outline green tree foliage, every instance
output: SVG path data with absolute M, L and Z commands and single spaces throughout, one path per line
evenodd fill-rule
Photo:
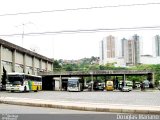
M 81 70 L 78 66 L 78 64 L 76 64 L 70 63 L 72 64 L 66 63 L 68 64 L 63 64 L 63 70 L 68 71 L 80 71 Z
M 61 63 L 57 60 L 54 60 L 53 63 L 53 70 L 56 71 L 60 71 L 62 67 L 60 64 Z

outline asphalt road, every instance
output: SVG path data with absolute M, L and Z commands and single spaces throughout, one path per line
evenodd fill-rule
M 0 104 L 0 114 L 106 114 L 106 112 L 100 112 L 84 111 L 73 110 L 63 109 L 47 108 L 39 107 L 23 106 L 16 105 L 4 104 Z
M 70 110 L 62 109 L 48 108 L 38 107 L 24 106 L 12 105 L 4 104 L 0 104 L 0 120 L 129 120 L 133 119 L 140 120 L 147 120 L 151 119 L 154 120 L 158 120 L 160 119 L 160 115 L 139 114 L 132 114 L 128 113 L 124 114 L 120 113 L 110 113 L 85 111 Z
M 115 92 L 109 91 L 111 92 L 106 91 L 88 92 L 76 92 L 58 91 L 38 91 L 40 92 L 36 92 L 18 93 L 4 92 L 0 92 L 0 96 L 7 97 L 17 97 L 28 98 L 43 99 L 50 100 L 54 100 L 59 101 L 57 100 L 64 101 L 76 101 L 85 102 L 102 103 L 119 104 L 138 105 L 147 105 L 160 106 L 160 91 L 142 92 L 137 91 L 125 92 Z
M 117 117 L 117 115 L 121 115 L 121 112 L 120 114 L 118 113 L 110 114 L 112 113 L 100 112 L 82 111 L 73 110 L 61 109 L 48 108 L 36 107 L 24 106 L 12 105 L 4 104 L 0 104 L 0 120 L 12 120 L 10 119 L 17 120 L 100 120 L 115 120 Z

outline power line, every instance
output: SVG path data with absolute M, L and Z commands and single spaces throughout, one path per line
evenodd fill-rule
M 138 27 L 122 28 L 104 28 L 90 29 L 86 29 L 70 30 L 55 31 L 45 32 L 36 32 L 28 33 L 24 33 L 25 36 L 34 36 L 47 35 L 62 34 L 69 34 L 82 33 L 86 33 L 101 32 L 109 32 L 122 31 L 126 31 L 141 30 L 156 30 L 158 29 L 159 31 L 160 27 L 160 26 L 145 26 L 143 27 Z M 5 35 L 0 34 L 0 36 L 4 36 L 8 37 L 13 36 L 19 36 L 23 35 L 19 33 L 17 34 L 3 34 Z
M 160 3 L 144 3 L 140 4 L 134 4 L 122 5 L 118 5 L 106 6 L 92 7 L 80 8 L 66 9 L 51 10 L 45 11 L 36 11 L 26 12 L 12 13 L 0 14 L 0 16 L 12 16 L 21 15 L 36 14 L 46 13 L 59 12 L 71 11 L 86 10 L 96 9 L 109 8 L 124 7 L 136 6 L 140 6 L 155 5 L 159 5 Z

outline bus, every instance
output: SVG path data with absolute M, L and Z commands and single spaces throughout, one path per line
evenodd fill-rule
M 40 76 L 33 75 L 22 73 L 8 73 L 7 75 L 7 79 L 6 90 L 13 92 L 16 91 L 23 92 L 32 91 L 36 92 L 40 90 L 42 90 L 42 77 Z
M 81 78 L 77 77 L 70 77 L 72 78 L 68 78 L 67 92 L 68 91 L 83 91 L 83 84 L 84 86 L 83 81 Z
M 106 90 L 109 91 L 113 91 L 114 89 L 114 84 L 112 80 L 108 80 L 107 82 L 106 80 Z

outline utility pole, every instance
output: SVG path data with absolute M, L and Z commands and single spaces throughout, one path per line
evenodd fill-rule
M 28 22 L 26 23 L 22 23 L 22 24 L 15 27 L 22 27 L 22 47 L 24 47 L 23 43 L 24 45 L 24 29 L 25 25 L 32 24 L 34 24 L 32 22 Z
M 23 48 L 23 44 L 24 34 L 24 26 L 25 24 L 23 22 L 22 27 L 22 46 Z

